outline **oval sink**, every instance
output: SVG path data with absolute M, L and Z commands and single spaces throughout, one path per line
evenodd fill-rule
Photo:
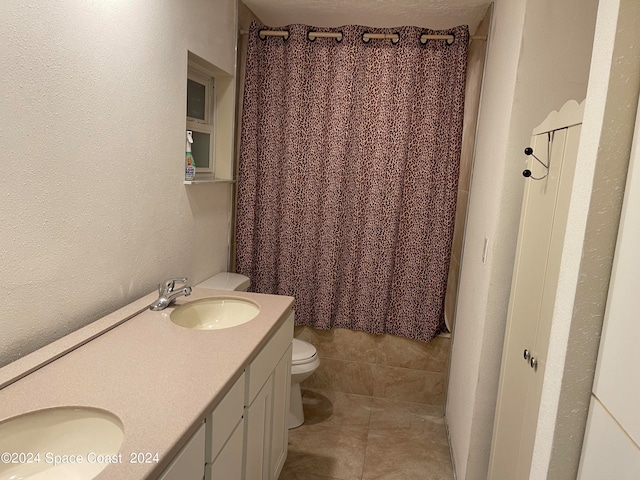
M 171 321 L 180 326 L 192 329 L 208 330 L 230 328 L 248 322 L 257 316 L 260 310 L 258 306 L 252 302 L 243 299 L 222 297 L 214 297 L 193 301 L 177 307 L 171 312 L 170 317 Z
M 36 411 L 10 418 L 0 423 L 0 453 L 3 457 L 0 463 L 0 478 L 16 480 L 24 479 L 37 480 L 77 480 L 92 479 L 111 463 L 117 463 L 118 453 L 124 438 L 124 427 L 118 417 L 104 410 L 81 407 L 61 407 Z

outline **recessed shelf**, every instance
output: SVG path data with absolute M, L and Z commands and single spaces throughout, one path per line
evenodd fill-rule
M 235 183 L 236 181 L 237 180 L 227 179 L 212 178 L 210 179 L 205 179 L 195 180 L 187 181 L 189 180 L 184 180 L 184 184 L 187 185 L 199 184 L 212 183 Z
M 211 139 L 215 138 L 211 145 L 214 150 L 210 163 L 203 162 L 202 168 L 193 181 L 183 180 L 185 185 L 191 185 L 203 183 L 235 183 L 234 174 L 235 166 L 234 157 L 235 93 L 235 76 L 217 67 L 206 60 L 188 51 L 188 65 L 191 70 L 213 80 L 212 95 L 213 112 L 211 125 L 213 129 Z M 189 127 L 189 117 L 187 117 L 187 130 L 194 130 Z

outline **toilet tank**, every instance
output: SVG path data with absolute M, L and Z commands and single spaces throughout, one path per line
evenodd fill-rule
M 243 291 L 247 291 L 250 285 L 250 279 L 243 275 L 235 273 L 226 272 L 222 272 L 211 277 L 197 285 L 197 287 L 225 290 Z

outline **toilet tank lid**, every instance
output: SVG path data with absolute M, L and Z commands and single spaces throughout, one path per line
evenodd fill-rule
M 222 272 L 211 277 L 197 285 L 199 287 L 224 290 L 245 291 L 250 287 L 250 279 L 243 275 L 235 273 L 226 272 Z

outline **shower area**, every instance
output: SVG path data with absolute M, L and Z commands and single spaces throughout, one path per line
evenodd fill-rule
M 319 370 L 301 385 L 310 392 L 306 400 L 317 402 L 324 395 L 355 395 L 379 400 L 418 404 L 441 416 L 445 402 L 448 366 L 451 344 L 451 332 L 455 330 L 455 309 L 470 181 L 472 172 L 475 135 L 491 12 L 491 6 L 485 5 L 481 18 L 469 33 L 462 27 L 451 30 L 458 42 L 464 39 L 465 45 L 459 50 L 464 73 L 460 86 L 464 91 L 464 120 L 460 122 L 459 165 L 455 165 L 455 187 L 448 202 L 454 205 L 451 212 L 449 242 L 450 254 L 440 274 L 444 281 L 435 284 L 439 308 L 413 308 L 392 312 L 395 320 L 387 323 L 378 312 L 384 310 L 373 297 L 344 310 L 348 315 L 333 314 L 336 305 L 323 305 L 322 298 L 336 293 L 312 289 L 296 290 L 296 274 L 286 275 L 279 270 L 274 249 L 286 247 L 286 237 L 280 234 L 277 216 L 286 216 L 282 209 L 286 206 L 299 213 L 288 219 L 302 232 L 310 228 L 300 214 L 294 199 L 287 197 L 285 192 L 305 187 L 294 182 L 273 196 L 280 206 L 272 211 L 256 206 L 257 178 L 266 184 L 264 165 L 250 165 L 247 154 L 262 146 L 248 143 L 261 141 L 246 135 L 247 124 L 237 126 L 237 144 L 244 142 L 238 153 L 240 160 L 237 191 L 236 232 L 234 242 L 235 270 L 250 276 L 257 292 L 296 295 L 296 313 L 301 319 L 294 335 L 315 345 L 321 361 Z M 238 118 L 246 122 L 280 122 L 283 117 L 265 119 L 263 109 L 241 102 L 247 88 L 270 100 L 264 86 L 245 82 L 246 70 L 281 68 L 284 61 L 275 61 L 276 67 L 253 65 L 260 60 L 251 56 L 259 51 L 249 45 L 257 36 L 264 46 L 269 42 L 292 45 L 298 36 L 308 36 L 308 30 L 322 34 L 314 38 L 304 38 L 315 48 L 321 42 L 347 42 L 366 33 L 393 35 L 397 30 L 349 26 L 340 29 L 293 25 L 289 29 L 267 26 L 245 6 L 240 3 L 238 47 Z M 361 284 L 374 281 L 371 277 L 380 271 L 385 283 L 394 283 L 403 274 L 402 282 L 408 284 L 427 274 L 408 262 L 403 273 L 376 264 L 389 259 L 372 258 Z M 347 126 L 338 122 L 348 122 L 348 115 L 336 111 L 337 125 L 330 125 L 313 110 L 299 111 L 300 123 L 308 128 L 324 128 L 329 136 L 340 136 Z M 302 87 L 278 86 L 290 90 L 293 97 L 330 95 L 314 82 L 313 73 L 301 71 Z M 312 274 L 331 279 L 318 285 L 342 284 L 340 288 L 354 290 L 340 298 L 353 299 L 358 291 L 323 269 L 322 262 L 316 256 L 317 270 Z M 344 198 L 325 196 L 318 198 L 317 208 L 339 209 Z M 402 36 L 414 35 L 418 40 L 426 28 L 403 27 Z M 428 40 L 424 42 L 437 42 L 436 51 L 451 53 L 449 40 Z M 400 193 L 406 203 L 408 197 L 419 193 L 420 182 Z M 272 232 L 272 242 L 260 244 L 258 228 Z M 368 123 L 359 136 L 377 136 L 375 125 Z M 293 259 L 283 269 L 292 272 L 299 272 L 298 259 Z M 285 153 L 295 145 L 277 145 L 274 157 Z M 390 186 L 381 183 L 377 191 L 384 202 Z M 274 163 L 270 169 L 303 167 Z M 357 276 L 363 267 L 355 264 L 349 276 Z M 449 135 L 454 127 L 447 124 L 440 135 Z M 408 304 L 418 305 L 422 299 L 409 297 Z M 381 40 L 374 37 L 369 42 L 393 42 L 393 38 Z M 370 177 L 359 178 L 360 182 L 373 181 L 376 171 Z M 418 246 L 402 255 L 411 258 Z M 399 210 L 417 207 L 400 203 Z M 408 138 L 418 127 L 409 125 Z M 298 55 L 315 55 L 307 49 Z M 374 240 L 384 242 L 386 233 Z M 276 32 L 287 30 L 287 38 Z M 321 231 L 329 241 L 337 240 Z M 354 308 L 361 311 L 361 316 L 354 315 Z M 384 222 L 375 230 L 382 233 Z M 305 157 L 304 147 L 297 155 Z M 430 315 L 431 319 L 425 323 L 422 318 Z M 394 228 L 412 228 L 414 224 Z M 318 251 L 323 247 L 318 237 Z M 414 66 L 408 65 L 407 75 Z M 390 290 L 404 292 L 402 288 Z M 253 251 L 259 245 L 260 252 Z

